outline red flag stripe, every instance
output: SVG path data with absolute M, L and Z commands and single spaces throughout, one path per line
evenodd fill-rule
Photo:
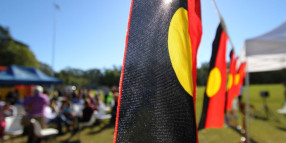
M 194 110 L 196 116 L 196 84 L 197 66 L 197 51 L 201 40 L 202 32 L 201 13 L 201 9 L 200 0 L 188 0 L 188 8 L 189 26 L 189 33 L 191 41 L 192 55 L 192 68 L 193 86 L 193 94 Z M 197 130 L 196 135 L 196 142 L 198 143 L 198 130 Z M 196 122 L 196 117 L 195 120 Z M 197 126 L 196 128 L 197 129 Z
M 129 16 L 128 25 L 126 39 L 125 44 L 125 48 L 123 62 L 121 73 L 120 81 L 119 86 L 119 87 L 118 104 L 116 118 L 115 129 L 114 134 L 114 138 L 113 142 L 116 143 L 118 131 L 119 114 L 120 112 L 119 113 L 121 102 L 122 87 L 124 74 L 125 66 L 125 62 L 127 49 L 128 41 L 129 34 L 130 24 L 132 13 L 133 4 L 133 0 L 131 0 L 131 3 Z

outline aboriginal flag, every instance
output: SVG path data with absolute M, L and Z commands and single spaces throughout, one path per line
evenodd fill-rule
M 201 37 L 202 32 L 200 8 L 200 0 L 132 0 L 130 15 L 126 40 L 126 45 L 120 82 L 116 124 L 114 136 L 114 142 L 118 143 L 133 142 L 143 142 L 147 143 L 156 142 L 172 142 L 176 143 L 183 142 L 197 142 L 197 132 L 195 116 L 195 105 L 194 105 L 196 89 L 196 56 Z
M 240 91 L 240 86 L 239 85 L 241 78 L 240 77 L 239 70 L 235 70 L 234 82 L 233 89 L 234 91 L 233 92 L 234 96 L 238 96 Z M 238 60 L 238 56 L 235 60 L 235 62 L 236 64 Z
M 234 59 L 235 53 L 232 49 L 231 51 L 230 56 L 230 62 L 229 71 L 228 78 L 227 89 L 227 93 L 226 97 L 227 95 L 226 101 L 227 99 L 226 106 L 226 110 L 230 110 L 232 107 L 232 102 L 235 96 L 234 93 L 235 95 L 235 90 L 234 85 L 235 79 L 234 81 L 236 74 L 236 60 Z
M 219 24 L 216 35 L 215 39 L 212 46 L 213 46 L 211 59 L 210 62 L 209 75 L 204 96 L 203 109 L 201 118 L 199 126 L 199 129 L 208 128 L 222 128 L 224 123 L 225 103 L 226 80 L 226 51 L 227 37 L 226 33 L 223 29 L 221 24 Z
M 241 64 L 238 70 L 239 78 L 238 89 L 242 88 L 240 87 L 243 86 L 244 82 L 244 80 L 246 73 L 246 62 L 245 62 L 241 63 Z

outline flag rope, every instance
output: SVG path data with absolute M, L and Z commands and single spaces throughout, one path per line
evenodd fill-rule
M 215 1 L 216 0 L 212 0 L 213 4 L 218 15 L 220 19 L 222 26 L 228 37 L 228 39 L 230 43 L 233 50 L 234 50 L 234 45 L 227 30 L 227 28 L 224 20 L 219 10 Z

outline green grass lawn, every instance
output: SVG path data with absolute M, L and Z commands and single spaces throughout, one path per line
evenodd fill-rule
M 277 109 L 281 108 L 283 103 L 284 97 L 284 89 L 282 85 L 250 85 L 250 101 L 254 108 L 253 113 L 265 118 L 264 110 L 261 110 L 263 105 L 262 99 L 260 96 L 260 91 L 269 91 L 270 97 L 266 99 L 269 107 L 280 120 L 280 123 L 276 122 L 273 117 L 268 120 L 254 119 L 252 118 L 250 121 L 250 134 L 252 139 L 260 143 L 282 143 L 286 142 L 286 116 L 276 114 Z M 223 142 L 230 143 L 236 143 L 240 141 L 240 135 L 228 127 L 225 126 L 223 129 L 210 129 L 199 131 L 199 141 L 202 143 L 219 143 Z M 197 110 L 197 121 L 199 121 L 202 108 L 203 96 L 204 91 L 204 87 L 198 87 L 197 102 L 196 106 Z M 262 111 L 261 113 L 258 111 Z M 245 92 L 244 95 L 245 97 Z
M 92 127 L 87 127 L 83 129 L 82 129 L 80 133 L 73 134 L 70 132 L 66 133 L 63 135 L 55 137 L 52 137 L 47 140 L 43 140 L 44 143 L 48 142 L 49 143 L 111 143 L 113 142 L 114 130 L 114 126 L 112 125 L 113 126 L 108 125 L 108 121 L 107 120 L 97 125 L 96 125 Z M 6 141 L 4 141 L 8 143 L 12 142 L 17 143 L 25 143 L 27 142 L 27 138 L 26 136 L 24 137 L 17 137 Z
M 282 122 L 278 123 L 273 118 L 268 119 L 270 120 L 253 119 L 253 117 L 250 121 L 250 134 L 252 139 L 260 143 L 282 143 L 286 142 L 286 116 L 278 115 L 276 112 L 277 109 L 281 108 L 283 103 L 284 97 L 284 89 L 282 85 L 251 85 L 250 88 L 250 101 L 254 108 L 254 114 L 258 113 L 263 105 L 262 100 L 260 96 L 260 92 L 265 90 L 270 92 L 270 97 L 266 99 L 270 108 L 280 120 Z M 108 121 L 92 128 L 87 128 L 81 131 L 80 136 L 79 134 L 71 135 L 70 133 L 60 136 L 56 138 L 56 142 L 64 143 L 65 142 L 77 143 L 80 139 L 82 143 L 113 143 L 113 138 L 114 126 L 105 126 Z M 208 129 L 199 131 L 199 139 L 200 143 L 236 143 L 240 142 L 240 135 L 236 132 L 229 128 L 226 126 L 221 129 Z M 201 113 L 203 99 L 204 87 L 198 87 L 197 100 L 196 106 L 197 114 L 197 122 L 199 121 Z M 21 138 L 19 139 L 15 139 L 14 142 L 26 141 L 26 139 Z M 259 114 L 262 118 L 264 116 L 263 112 Z

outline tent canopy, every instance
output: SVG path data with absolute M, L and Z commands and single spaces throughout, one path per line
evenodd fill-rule
M 280 70 L 284 68 L 286 68 L 286 20 L 285 22 L 273 30 L 255 38 L 250 39 L 246 40 L 245 44 L 239 56 L 238 65 L 242 62 L 246 61 L 247 62 L 246 85 L 246 102 L 245 106 L 246 110 L 246 133 L 247 141 L 249 142 L 250 133 L 249 128 L 250 124 L 249 119 L 249 115 L 250 111 L 249 106 L 250 102 L 249 97 L 249 83 L 250 85 L 249 76 L 249 72 L 258 72 L 269 71 Z
M 46 84 L 59 84 L 63 82 L 59 79 L 52 77 L 49 76 L 45 74 L 39 70 L 35 68 L 30 67 L 26 67 L 11 65 L 13 66 L 8 67 L 7 69 L 0 72 L 0 85 L 28 85 L 41 84 L 39 85 Z
M 248 72 L 258 72 L 267 71 L 280 70 L 284 68 L 286 68 L 286 22 L 284 22 L 284 23 L 271 31 L 258 37 L 246 40 L 245 45 L 240 56 L 242 61 L 247 59 L 248 68 Z

